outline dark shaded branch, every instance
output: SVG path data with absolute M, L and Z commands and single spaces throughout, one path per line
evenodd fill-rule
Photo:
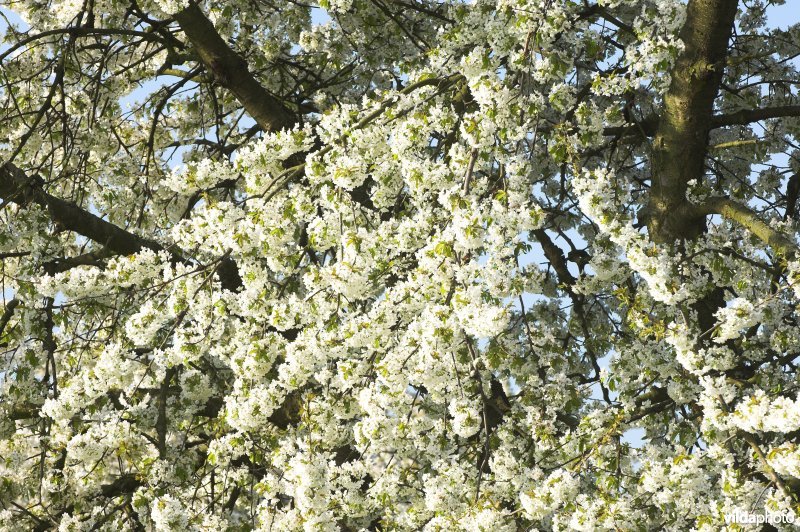
M 728 45 L 737 9 L 737 0 L 690 0 L 687 7 L 686 21 L 679 35 L 685 46 L 675 65 L 669 89 L 664 98 L 664 112 L 660 119 L 653 144 L 652 181 L 649 203 L 649 233 L 656 242 L 670 243 L 677 240 L 692 239 L 702 233 L 705 227 L 704 220 L 684 216 L 683 209 L 686 204 L 687 183 L 694 178 L 700 180 L 704 176 L 709 133 L 712 126 L 713 106 L 723 74 Z
M 158 251 L 167 250 L 176 261 L 184 262 L 188 260 L 175 250 L 168 250 L 158 242 L 139 236 L 106 221 L 71 202 L 53 196 L 42 189 L 43 181 L 38 176 L 30 177 L 13 164 L 7 163 L 0 168 L 0 198 L 6 201 L 15 203 L 23 207 L 33 204 L 37 204 L 47 210 L 52 221 L 63 229 L 72 231 L 92 240 L 117 254 L 128 255 L 136 253 L 144 249 Z M 241 279 L 235 266 L 229 258 L 223 260 L 232 264 L 217 268 L 223 288 L 234 291 L 241 287 Z
M 142 485 L 141 481 L 138 480 L 134 474 L 123 474 L 115 479 L 112 483 L 101 486 L 101 494 L 104 496 L 109 498 L 132 493 Z
M 7 302 L 3 313 L 0 317 L 0 335 L 2 335 L 16 308 L 20 303 L 18 299 L 13 299 Z
M 794 218 L 796 212 L 798 196 L 800 193 L 800 174 L 796 173 L 789 178 L 787 184 L 786 201 L 786 205 L 784 219 Z
M 654 136 L 658 126 L 658 117 L 653 116 L 635 124 L 630 124 L 619 126 L 608 127 L 604 128 L 604 136 L 620 136 L 633 135 L 650 137 Z
M 33 203 L 45 208 L 49 212 L 52 221 L 64 229 L 73 231 L 94 241 L 117 253 L 128 255 L 148 248 L 158 252 L 164 248 L 157 242 L 138 236 L 102 219 L 71 202 L 57 198 L 44 191 L 41 179 L 37 177 L 31 178 L 13 164 L 8 163 L 0 168 L 0 198 L 25 207 Z
M 710 118 L 709 129 L 712 129 L 736 125 L 744 125 L 768 119 L 800 116 L 800 105 L 789 105 L 787 106 L 780 106 L 741 110 L 733 113 L 716 115 Z M 608 127 L 604 129 L 604 136 L 639 135 L 651 137 L 656 134 L 659 124 L 658 116 L 651 116 L 635 124 Z
M 292 126 L 296 120 L 294 114 L 285 107 L 282 102 L 269 93 L 251 74 L 245 60 L 228 46 L 224 39 L 219 35 L 214 26 L 197 5 L 193 4 L 174 16 L 184 33 L 193 46 L 205 67 L 211 72 L 218 83 L 233 93 L 237 99 L 264 131 L 276 131 Z
M 51 275 L 69 270 L 75 267 L 83 265 L 101 267 L 104 265 L 103 260 L 114 255 L 114 252 L 106 248 L 72 257 L 56 258 L 43 264 L 43 268 L 45 272 Z
M 12 421 L 33 419 L 38 418 L 41 405 L 36 405 L 29 403 L 26 403 L 12 407 L 9 407 L 5 412 L 6 417 Z
M 724 115 L 718 115 L 713 117 L 711 127 L 716 128 L 734 125 L 743 125 L 768 119 L 786 117 L 795 117 L 800 116 L 800 105 L 789 105 L 752 109 L 747 109 Z
M 22 251 L 18 252 L 0 252 L 0 260 L 1 260 L 9 258 L 17 258 L 21 257 L 28 256 L 32 253 L 29 251 Z
M 0 64 L 16 51 L 37 40 L 51 36 L 58 35 L 67 35 L 71 37 L 98 36 L 135 36 L 147 41 L 153 41 L 158 42 L 162 40 L 158 34 L 142 31 L 119 28 L 112 29 L 81 27 L 70 27 L 66 28 L 58 28 L 45 31 L 30 36 L 17 42 L 0 53 Z
M 568 292 L 572 294 L 572 287 L 576 280 L 569 270 L 566 260 L 564 259 L 562 250 L 557 246 L 547 234 L 544 229 L 538 229 L 531 232 L 542 247 L 545 257 L 554 269 L 556 273 L 559 283 L 563 285 Z

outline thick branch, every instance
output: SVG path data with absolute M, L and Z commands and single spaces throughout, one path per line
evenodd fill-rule
M 545 257 L 554 269 L 560 284 L 564 285 L 565 289 L 571 294 L 573 294 L 573 286 L 575 282 L 575 278 L 568 269 L 567 261 L 563 256 L 562 250 L 557 246 L 543 229 L 537 229 L 532 232 L 535 237 L 542 247 Z
M 649 210 L 650 217 L 649 230 L 655 241 L 664 242 L 695 238 L 704 230 L 703 220 L 687 218 L 680 214 L 685 206 L 687 183 L 693 179 L 701 179 L 704 174 L 709 132 L 712 126 L 713 103 L 722 77 L 728 45 L 737 9 L 737 0 L 689 0 L 686 21 L 679 36 L 686 47 L 675 63 L 670 87 L 664 99 L 664 111 L 657 128 L 653 145 L 652 182 Z
M 37 177 L 31 178 L 13 164 L 8 163 L 0 168 L 0 198 L 13 202 L 23 207 L 34 203 L 46 209 L 49 213 L 53 222 L 65 229 L 73 231 L 94 241 L 117 253 L 128 255 L 146 248 L 158 251 L 164 248 L 157 242 L 140 237 L 104 220 L 74 204 L 51 195 L 44 191 L 41 179 Z
M 103 267 L 103 260 L 108 258 L 114 256 L 114 252 L 106 248 L 72 257 L 57 258 L 44 263 L 43 266 L 45 272 L 51 275 L 69 270 L 75 267 L 83 265 Z
M 135 474 L 123 474 L 115 479 L 113 482 L 101 486 L 101 494 L 106 497 L 115 497 L 132 493 L 142 485 L 142 482 L 136 478 Z
M 744 125 L 768 119 L 800 116 L 800 105 L 789 105 L 741 110 L 733 113 L 716 115 L 711 118 L 710 128 L 712 129 L 735 125 Z M 635 124 L 608 127 L 604 129 L 604 136 L 635 135 L 643 135 L 651 138 L 656 134 L 659 124 L 658 117 L 653 115 Z
M 294 114 L 285 107 L 282 102 L 267 92 L 251 74 L 244 59 L 232 50 L 216 30 L 214 26 L 197 5 L 193 4 L 174 16 L 184 33 L 194 47 L 202 62 L 213 75 L 219 84 L 231 91 L 246 110 L 265 131 L 275 131 L 289 127 L 296 121 Z
M 712 121 L 712 127 L 716 128 L 721 127 L 735 125 L 742 125 L 773 118 L 790 117 L 795 117 L 800 116 L 800 105 L 788 105 L 753 109 L 747 109 L 728 114 L 715 116 Z
M 718 214 L 741 225 L 765 243 L 778 252 L 788 260 L 793 260 L 798 254 L 798 248 L 797 243 L 762 220 L 756 212 L 745 206 L 727 198 L 715 197 L 706 200 L 702 205 L 698 206 L 698 213 L 702 215 Z
M 13 299 L 7 302 L 4 310 L 2 316 L 0 316 L 0 335 L 2 335 L 4 330 L 8 323 L 11 319 L 13 315 L 14 311 L 20 302 L 16 299 Z
M 8 163 L 0 167 L 0 199 L 25 207 L 33 203 L 47 210 L 52 221 L 63 229 L 72 231 L 98 243 L 114 253 L 129 255 L 147 249 L 158 251 L 166 249 L 157 242 L 134 234 L 106 221 L 71 202 L 52 196 L 42 188 L 42 180 L 37 177 L 31 178 L 13 164 Z M 223 287 L 230 290 L 237 290 L 242 284 L 236 268 L 230 259 L 226 259 L 231 264 L 225 264 L 217 269 Z M 169 251 L 176 261 L 186 261 L 178 252 Z

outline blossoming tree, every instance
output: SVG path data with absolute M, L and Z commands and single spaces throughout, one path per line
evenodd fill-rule
M 794 514 L 800 493 L 798 193 L 800 189 L 800 108 L 797 98 L 800 26 L 767 27 L 763 0 L 321 0 L 318 7 L 301 2 L 149 0 L 6 0 L 5 44 L 0 49 L 0 247 L 3 306 L 0 325 L 0 528 L 43 530 L 338 530 L 717 529 L 737 510 Z

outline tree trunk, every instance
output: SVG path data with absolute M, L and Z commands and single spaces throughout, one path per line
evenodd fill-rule
M 737 0 L 690 0 L 687 9 L 687 18 L 680 35 L 685 47 L 674 66 L 670 88 L 664 98 L 664 108 L 653 143 L 652 170 L 652 186 L 650 194 L 648 227 L 653 241 L 666 243 L 695 238 L 705 230 L 704 215 L 695 213 L 686 200 L 687 183 L 693 179 L 701 180 L 704 175 L 709 132 L 712 127 L 713 104 L 724 72 L 728 43 L 731 36 L 737 8 Z

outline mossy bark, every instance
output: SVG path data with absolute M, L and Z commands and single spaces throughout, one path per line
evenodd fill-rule
M 704 216 L 694 212 L 686 199 L 687 183 L 693 179 L 702 179 L 705 171 L 705 159 L 708 148 L 709 132 L 713 125 L 713 104 L 719 88 L 725 66 L 727 51 L 737 9 L 737 0 L 690 0 L 687 9 L 687 18 L 680 35 L 685 47 L 677 60 L 672 73 L 671 85 L 664 99 L 664 108 L 655 134 L 651 164 L 652 174 L 652 187 L 650 192 L 648 229 L 654 241 L 665 243 L 695 238 L 705 230 Z

